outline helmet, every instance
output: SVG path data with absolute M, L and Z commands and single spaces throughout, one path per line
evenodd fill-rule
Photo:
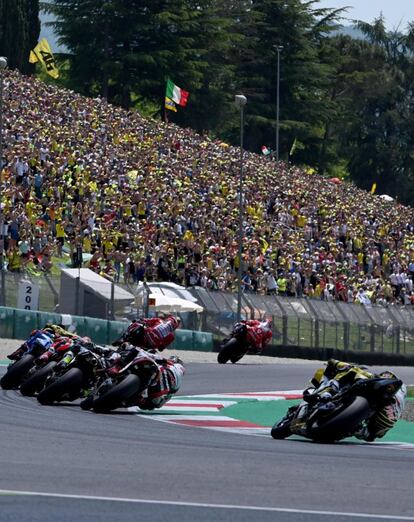
M 168 361 L 172 362 L 174 364 L 178 363 L 182 365 L 184 364 L 182 360 L 177 356 L 173 355 L 168 358 Z
M 385 379 L 397 379 L 397 376 L 392 372 L 388 370 L 387 370 L 380 373 L 379 372 L 379 377 L 381 377 Z
M 262 330 L 268 331 L 272 329 L 272 320 L 270 319 L 266 319 L 262 321 L 260 327 L 261 325 Z
M 49 325 L 47 326 L 42 329 L 43 333 L 50 334 L 55 334 L 55 330 L 52 325 Z
M 143 323 L 139 321 L 134 321 L 128 328 L 124 335 L 123 340 L 137 346 L 141 344 L 143 340 L 144 328 L 145 328 Z
M 184 372 L 185 371 L 183 366 L 173 365 L 175 366 L 169 366 L 167 370 L 168 374 L 168 378 L 170 385 L 170 389 L 172 393 L 176 393 L 180 388 L 182 383 L 182 379 Z

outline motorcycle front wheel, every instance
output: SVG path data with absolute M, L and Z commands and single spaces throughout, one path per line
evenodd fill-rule
M 226 342 L 222 347 L 218 354 L 217 358 L 218 364 L 226 364 L 229 360 L 234 363 L 241 359 L 246 352 L 242 347 L 240 343 L 237 339 L 233 337 Z
M 105 413 L 123 406 L 129 399 L 141 391 L 141 379 L 135 374 L 128 374 L 122 381 L 115 385 L 106 392 L 96 398 L 93 402 L 92 409 L 97 413 Z
M 271 434 L 272 438 L 279 440 L 284 439 L 290 436 L 292 433 L 290 429 L 290 420 L 284 418 L 281 420 L 274 424 L 271 430 Z
M 317 419 L 308 426 L 307 431 L 307 436 L 312 439 L 318 442 L 334 442 L 352 435 L 363 420 L 365 420 L 371 411 L 368 401 L 364 397 L 356 396 L 349 402 L 338 412 L 326 419 Z
M 28 378 L 21 384 L 20 388 L 20 392 L 25 396 L 33 396 L 43 388 L 47 378 L 53 371 L 58 362 L 54 361 L 51 361 L 44 366 L 38 369 Z
M 4 389 L 12 389 L 17 388 L 22 381 L 24 377 L 34 364 L 35 357 L 30 354 L 25 354 L 8 368 L 7 372 L 0 381 L 0 386 Z
M 41 391 L 37 397 L 37 400 L 43 405 L 50 405 L 54 402 L 58 402 L 62 400 L 63 397 L 68 396 L 72 400 L 79 397 L 83 380 L 83 372 L 78 368 L 71 368 L 48 386 Z

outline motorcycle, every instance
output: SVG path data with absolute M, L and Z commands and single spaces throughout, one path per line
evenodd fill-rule
M 72 350 L 69 350 L 59 363 L 54 367 L 52 373 L 47 376 L 45 384 L 43 388 L 37 396 L 37 400 L 43 405 L 50 405 L 55 402 L 70 401 L 86 397 L 95 386 L 99 385 L 105 374 L 106 368 L 105 360 L 101 353 L 95 353 L 98 347 L 94 347 L 94 351 L 77 344 Z
M 77 343 L 81 342 L 81 339 L 73 337 L 59 337 L 48 350 L 35 360 L 35 365 L 31 367 L 20 386 L 20 392 L 25 396 L 33 396 L 42 390 L 49 375 L 51 375 L 54 369 L 63 358 L 68 351 Z
M 84 410 L 92 408 L 96 413 L 106 413 L 112 410 L 123 407 L 135 406 L 140 398 L 148 387 L 157 380 L 160 371 L 157 363 L 142 350 L 137 350 L 135 357 L 116 373 L 111 374 L 108 378 L 104 380 L 94 393 L 93 397 L 87 399 L 81 406 Z
M 259 352 L 256 346 L 256 340 L 254 330 L 254 328 L 248 327 L 244 322 L 239 322 L 234 325 L 230 338 L 225 339 L 221 344 L 217 359 L 218 363 L 223 364 L 227 363 L 230 360 L 233 364 L 240 360 L 245 354 L 257 354 Z
M 322 400 L 316 393 L 313 401 L 309 402 L 309 398 L 298 406 L 291 407 L 284 418 L 274 424 L 271 430 L 271 436 L 275 439 L 284 439 L 293 434 L 297 434 L 318 442 L 334 442 L 352 436 L 360 429 L 363 424 L 368 424 L 371 417 L 385 406 L 392 403 L 393 397 L 403 384 L 401 380 L 375 377 L 368 379 L 361 379 L 352 384 L 345 387 L 327 401 Z M 302 408 L 306 409 L 304 415 Z
M 7 357 L 13 361 L 9 365 L 6 374 L 0 379 L 0 386 L 6 390 L 18 388 L 31 368 L 35 365 L 36 359 L 49 349 L 53 342 L 53 337 L 40 331 L 37 331 L 30 336 L 15 352 Z

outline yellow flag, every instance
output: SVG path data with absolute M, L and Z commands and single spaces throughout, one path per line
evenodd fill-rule
M 374 194 L 376 190 L 377 186 L 376 182 L 375 184 L 374 182 L 371 189 L 371 194 Z
M 270 245 L 269 244 L 264 237 L 259 239 L 262 241 L 262 251 L 261 249 L 262 254 L 265 254 Z
M 29 60 L 30 63 L 35 63 L 39 60 L 38 59 L 36 55 L 33 51 L 30 51 Z
M 175 112 L 177 112 L 177 109 L 175 104 L 174 101 L 167 97 L 165 97 L 165 108 L 171 110 Z
M 59 77 L 59 72 L 49 44 L 45 38 L 43 38 L 30 53 L 29 58 L 29 63 L 35 63 L 40 61 L 45 68 L 47 73 L 55 79 Z

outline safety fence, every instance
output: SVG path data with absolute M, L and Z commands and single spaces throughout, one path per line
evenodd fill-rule
M 273 344 L 277 346 L 329 349 L 344 351 L 414 355 L 414 306 L 391 305 L 387 307 L 373 306 L 368 307 L 357 304 L 311 299 L 244 293 L 242 297 L 242 318 L 252 318 L 271 317 L 273 321 Z M 182 318 L 182 325 L 185 330 L 211 333 L 216 341 L 228 336 L 237 317 L 237 294 L 211 291 L 198 287 L 184 289 L 203 307 L 202 313 L 190 312 L 175 312 Z M 99 338 L 112 335 L 113 326 L 107 327 L 108 321 L 112 324 L 130 320 L 144 313 L 137 286 L 116 284 L 133 297 L 128 304 L 111 302 L 112 297 L 117 295 L 115 291 L 107 290 L 108 302 L 104 315 L 105 319 L 96 319 L 93 328 L 98 328 L 96 334 Z M 39 288 L 38 309 L 51 314 L 63 311 L 62 303 L 68 294 L 76 295 L 76 287 L 61 288 L 61 281 L 59 277 L 42 277 L 33 278 Z M 4 279 L 5 297 L 4 307 L 20 308 L 18 287 L 22 279 L 21 275 L 7 273 Z M 72 317 L 87 316 L 87 325 L 92 324 L 92 317 L 99 317 L 97 307 L 92 306 L 87 309 L 79 307 L 79 311 L 75 306 Z M 171 289 L 163 286 L 160 282 L 159 292 L 171 296 Z M 90 326 L 84 326 L 85 320 L 79 319 L 79 331 L 90 330 Z M 100 294 L 104 294 L 104 289 L 97 288 Z M 157 313 L 149 308 L 150 313 Z
M 246 293 L 242 295 L 242 315 L 246 318 L 257 319 L 270 316 L 273 321 L 273 344 L 278 346 L 329 349 L 344 351 L 401 354 L 414 355 L 414 309 L 397 306 L 382 307 L 376 306 L 367 307 L 356 304 L 274 296 L 264 296 Z M 237 295 L 228 293 L 212 292 L 198 288 L 190 289 L 192 294 L 204 308 L 201 324 L 201 330 L 210 331 L 215 335 L 227 335 L 236 317 L 237 303 Z
M 0 338 L 18 339 L 22 340 L 27 338 L 32 330 L 44 327 L 46 323 L 60 324 L 64 324 L 65 327 L 81 336 L 87 336 L 91 338 L 93 342 L 103 345 L 109 344 L 121 336 L 126 329 L 129 323 L 124 321 L 114 321 L 85 317 L 24 310 L 5 307 L 0 307 Z M 176 330 L 176 337 L 171 349 L 186 350 L 209 351 L 213 351 L 213 337 L 211 333 L 199 331 L 194 331 L 183 329 Z

